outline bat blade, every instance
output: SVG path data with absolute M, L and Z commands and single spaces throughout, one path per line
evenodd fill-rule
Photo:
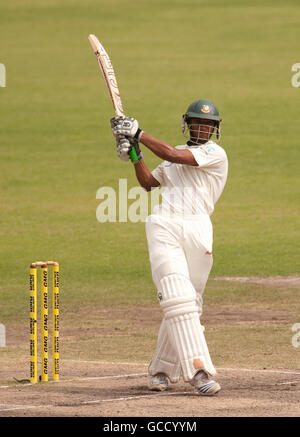
M 125 117 L 125 116 L 117 82 L 113 67 L 110 59 L 108 55 L 103 46 L 95 35 L 91 34 L 87 37 L 95 54 L 101 71 L 106 85 L 109 92 L 116 116 Z M 138 161 L 138 157 L 136 152 L 135 147 L 132 147 L 129 153 L 130 158 L 132 162 Z
M 106 51 L 103 46 L 95 35 L 91 34 L 87 37 L 95 54 L 101 71 L 106 85 L 110 95 L 114 109 L 116 116 L 126 117 L 125 116 L 117 82 L 113 67 L 110 59 Z

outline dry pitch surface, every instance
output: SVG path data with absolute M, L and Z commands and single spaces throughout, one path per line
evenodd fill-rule
M 181 382 L 171 386 L 169 392 L 159 393 L 150 392 L 147 388 L 147 367 L 141 364 L 70 361 L 62 362 L 64 371 L 60 382 L 32 385 L 24 385 L 14 384 L 9 387 L 1 386 L 1 395 L 0 416 L 29 416 L 40 417 L 56 416 L 137 417 L 164 417 L 235 416 L 300 416 L 299 400 L 300 396 L 300 371 L 238 369 L 222 368 L 218 369 L 219 379 L 223 390 L 215 397 L 211 398 L 199 397 L 189 385 Z
M 255 302 L 244 305 L 237 302 L 231 305 L 208 303 L 204 308 L 203 322 L 206 327 L 209 344 L 218 372 L 218 379 L 222 387 L 221 392 L 214 398 L 199 397 L 191 386 L 183 382 L 172 384 L 166 393 L 151 393 L 147 387 L 147 365 L 156 341 L 156 334 L 161 315 L 159 307 L 145 307 L 116 309 L 114 314 L 106 310 L 89 312 L 89 324 L 84 323 L 76 330 L 69 322 L 78 323 L 69 312 L 62 317 L 62 353 L 60 381 L 33 385 L 25 382 L 18 382 L 13 378 L 28 374 L 28 338 L 23 328 L 9 326 L 9 346 L 1 353 L 0 390 L 0 417 L 47 417 L 51 416 L 92 417 L 147 417 L 256 416 L 300 416 L 300 377 L 299 358 L 300 348 L 293 348 L 290 343 L 292 321 L 297 321 L 298 309 L 299 277 L 287 278 L 259 279 L 259 295 L 265 295 L 269 286 L 274 300 L 272 306 L 268 295 L 266 303 L 255 298 Z M 93 350 L 99 342 L 106 355 L 94 359 L 98 352 Z M 289 299 L 276 301 L 275 287 L 280 294 L 284 292 Z M 239 278 L 241 282 L 256 282 L 258 278 Z M 253 285 L 252 296 L 255 296 L 257 285 Z M 74 345 L 73 340 L 78 341 L 78 354 Z

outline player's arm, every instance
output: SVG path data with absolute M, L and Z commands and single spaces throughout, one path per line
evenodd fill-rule
M 117 152 L 120 159 L 124 161 L 129 161 L 129 156 L 131 148 L 134 147 L 136 151 L 138 157 L 138 161 L 134 161 L 134 166 L 137 179 L 140 184 L 145 190 L 150 191 L 152 187 L 157 187 L 161 184 L 153 176 L 147 167 L 143 160 L 143 155 L 139 147 L 138 140 L 131 138 L 129 139 L 122 135 L 117 135 L 116 140 Z
M 192 153 L 187 149 L 177 149 L 167 143 L 155 138 L 138 128 L 138 121 L 131 117 L 120 118 L 122 117 L 115 117 L 111 120 L 111 124 L 114 135 L 125 135 L 126 137 L 133 138 L 139 141 L 143 144 L 156 155 L 162 159 L 170 162 L 195 166 L 199 166 Z
M 153 137 L 145 132 L 142 132 L 141 137 L 140 135 L 139 141 L 143 144 L 156 155 L 164 160 L 175 163 L 184 164 L 194 166 L 199 166 L 195 159 L 192 153 L 187 149 L 177 149 L 167 143 L 157 139 Z
M 160 183 L 153 176 L 147 167 L 144 161 L 140 160 L 141 161 L 136 161 L 134 164 L 135 171 L 137 179 L 140 184 L 146 191 L 150 191 L 151 189 L 152 188 L 160 186 Z

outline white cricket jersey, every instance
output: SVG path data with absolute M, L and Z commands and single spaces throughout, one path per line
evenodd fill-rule
M 206 215 L 210 216 L 214 210 L 214 206 L 223 191 L 226 182 L 228 170 L 228 162 L 226 153 L 224 149 L 213 141 L 209 141 L 201 145 L 190 146 L 186 145 L 178 146 L 175 148 L 189 149 L 193 154 L 198 166 L 173 163 L 165 161 L 152 171 L 152 175 L 160 184 L 162 188 L 162 203 L 154 208 L 154 214 L 162 215 L 181 216 L 186 218 Z

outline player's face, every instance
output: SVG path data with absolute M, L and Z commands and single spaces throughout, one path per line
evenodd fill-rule
M 195 118 L 191 118 L 188 122 L 190 133 L 190 137 L 192 141 L 197 143 L 198 142 L 208 141 L 212 135 L 214 130 L 215 125 L 215 121 L 214 120 Z

